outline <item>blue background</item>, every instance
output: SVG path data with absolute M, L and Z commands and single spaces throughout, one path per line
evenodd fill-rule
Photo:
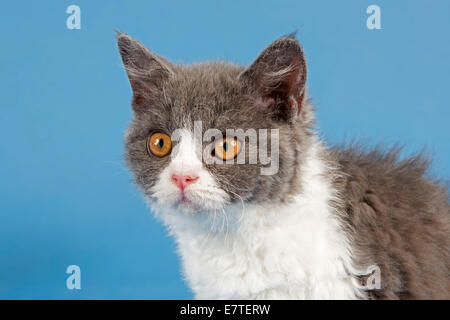
M 115 29 L 126 32 L 144 43 L 151 49 L 175 62 L 191 63 L 206 60 L 224 59 L 248 65 L 265 46 L 278 37 L 298 29 L 298 37 L 304 47 L 309 65 L 309 91 L 318 110 L 318 123 L 324 136 L 332 143 L 355 137 L 369 144 L 401 142 L 406 144 L 405 154 L 427 147 L 435 160 L 431 173 L 446 180 L 450 175 L 449 111 L 450 91 L 450 27 L 450 2 L 446 0 L 398 1 L 196 1 L 20 1 L 3 2 L 0 12 L 1 41 L 0 164 L 0 298 L 113 299 L 119 298 L 178 299 L 193 297 L 181 278 L 179 261 L 174 252 L 175 246 L 159 222 L 153 218 L 133 183 L 123 160 L 123 134 L 132 116 L 129 106 L 131 93 L 115 44 Z M 66 267 L 72 264 L 80 265 L 82 273 L 82 290 L 66 289 Z M 82 30 L 66 29 L 66 9 L 71 3 L 81 6 Z M 366 9 L 371 3 L 381 6 L 382 30 L 368 30 Z

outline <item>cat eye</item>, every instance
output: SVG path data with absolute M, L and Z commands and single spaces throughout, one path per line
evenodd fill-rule
M 216 157 L 223 160 L 230 160 L 236 157 L 240 150 L 241 145 L 240 144 L 239 139 L 230 137 L 220 139 L 215 143 L 213 152 Z
M 170 153 L 170 152 L 172 148 L 172 141 L 169 135 L 160 132 L 156 132 L 151 135 L 148 139 L 148 150 L 154 155 L 159 157 L 163 157 Z

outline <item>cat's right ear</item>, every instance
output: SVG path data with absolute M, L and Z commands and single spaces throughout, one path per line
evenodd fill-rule
M 300 112 L 305 100 L 305 90 L 307 71 L 306 61 L 303 50 L 299 42 L 295 38 L 295 33 L 290 35 L 280 38 L 268 46 L 249 67 L 240 74 L 239 78 L 257 89 L 264 106 L 269 106 L 272 110 L 280 115 L 287 120 L 293 120 Z
M 138 111 L 147 106 L 149 101 L 161 92 L 163 83 L 174 74 L 169 62 L 153 53 L 138 41 L 124 33 L 117 32 L 117 43 L 120 54 L 133 91 L 133 100 L 132 104 L 133 110 Z

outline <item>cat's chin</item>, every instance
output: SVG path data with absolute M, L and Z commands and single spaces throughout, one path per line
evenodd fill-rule
M 174 191 L 163 193 L 160 191 L 153 195 L 151 203 L 153 203 L 152 207 L 157 207 L 162 211 L 168 211 L 173 212 L 194 214 L 213 213 L 224 209 L 229 203 L 229 197 L 223 190 L 212 188 L 209 190 L 189 190 L 184 193 Z
M 198 203 L 194 200 L 191 200 L 185 197 L 176 200 L 170 199 L 155 199 L 149 201 L 152 208 L 159 212 L 166 212 L 174 214 L 178 213 L 191 214 L 202 214 L 213 213 L 223 209 L 225 205 L 223 202 L 218 202 Z
M 202 211 L 202 209 L 201 207 L 190 200 L 186 198 L 183 198 L 179 200 L 172 206 L 177 210 L 189 213 L 193 213 Z
M 199 204 L 187 199 L 182 199 L 173 204 L 172 203 L 172 208 L 179 212 L 193 214 L 201 214 L 212 213 L 215 211 L 222 210 L 223 206 L 223 204 L 219 203 L 215 204 L 211 203 L 207 204 Z

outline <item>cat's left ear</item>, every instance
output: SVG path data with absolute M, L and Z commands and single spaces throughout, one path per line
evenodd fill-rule
M 281 38 L 269 45 L 247 69 L 239 75 L 240 79 L 255 87 L 258 93 L 261 97 L 265 106 L 272 108 L 284 118 L 289 120 L 299 114 L 305 97 L 305 89 L 307 72 L 307 68 L 303 50 L 301 46 L 292 34 Z
M 117 32 L 117 45 L 127 74 L 133 91 L 133 101 L 132 106 L 135 111 L 141 111 L 148 107 L 149 102 L 157 95 L 161 93 L 164 82 L 170 77 L 174 75 L 174 73 L 170 63 L 163 58 L 153 53 L 138 41 L 126 34 Z

